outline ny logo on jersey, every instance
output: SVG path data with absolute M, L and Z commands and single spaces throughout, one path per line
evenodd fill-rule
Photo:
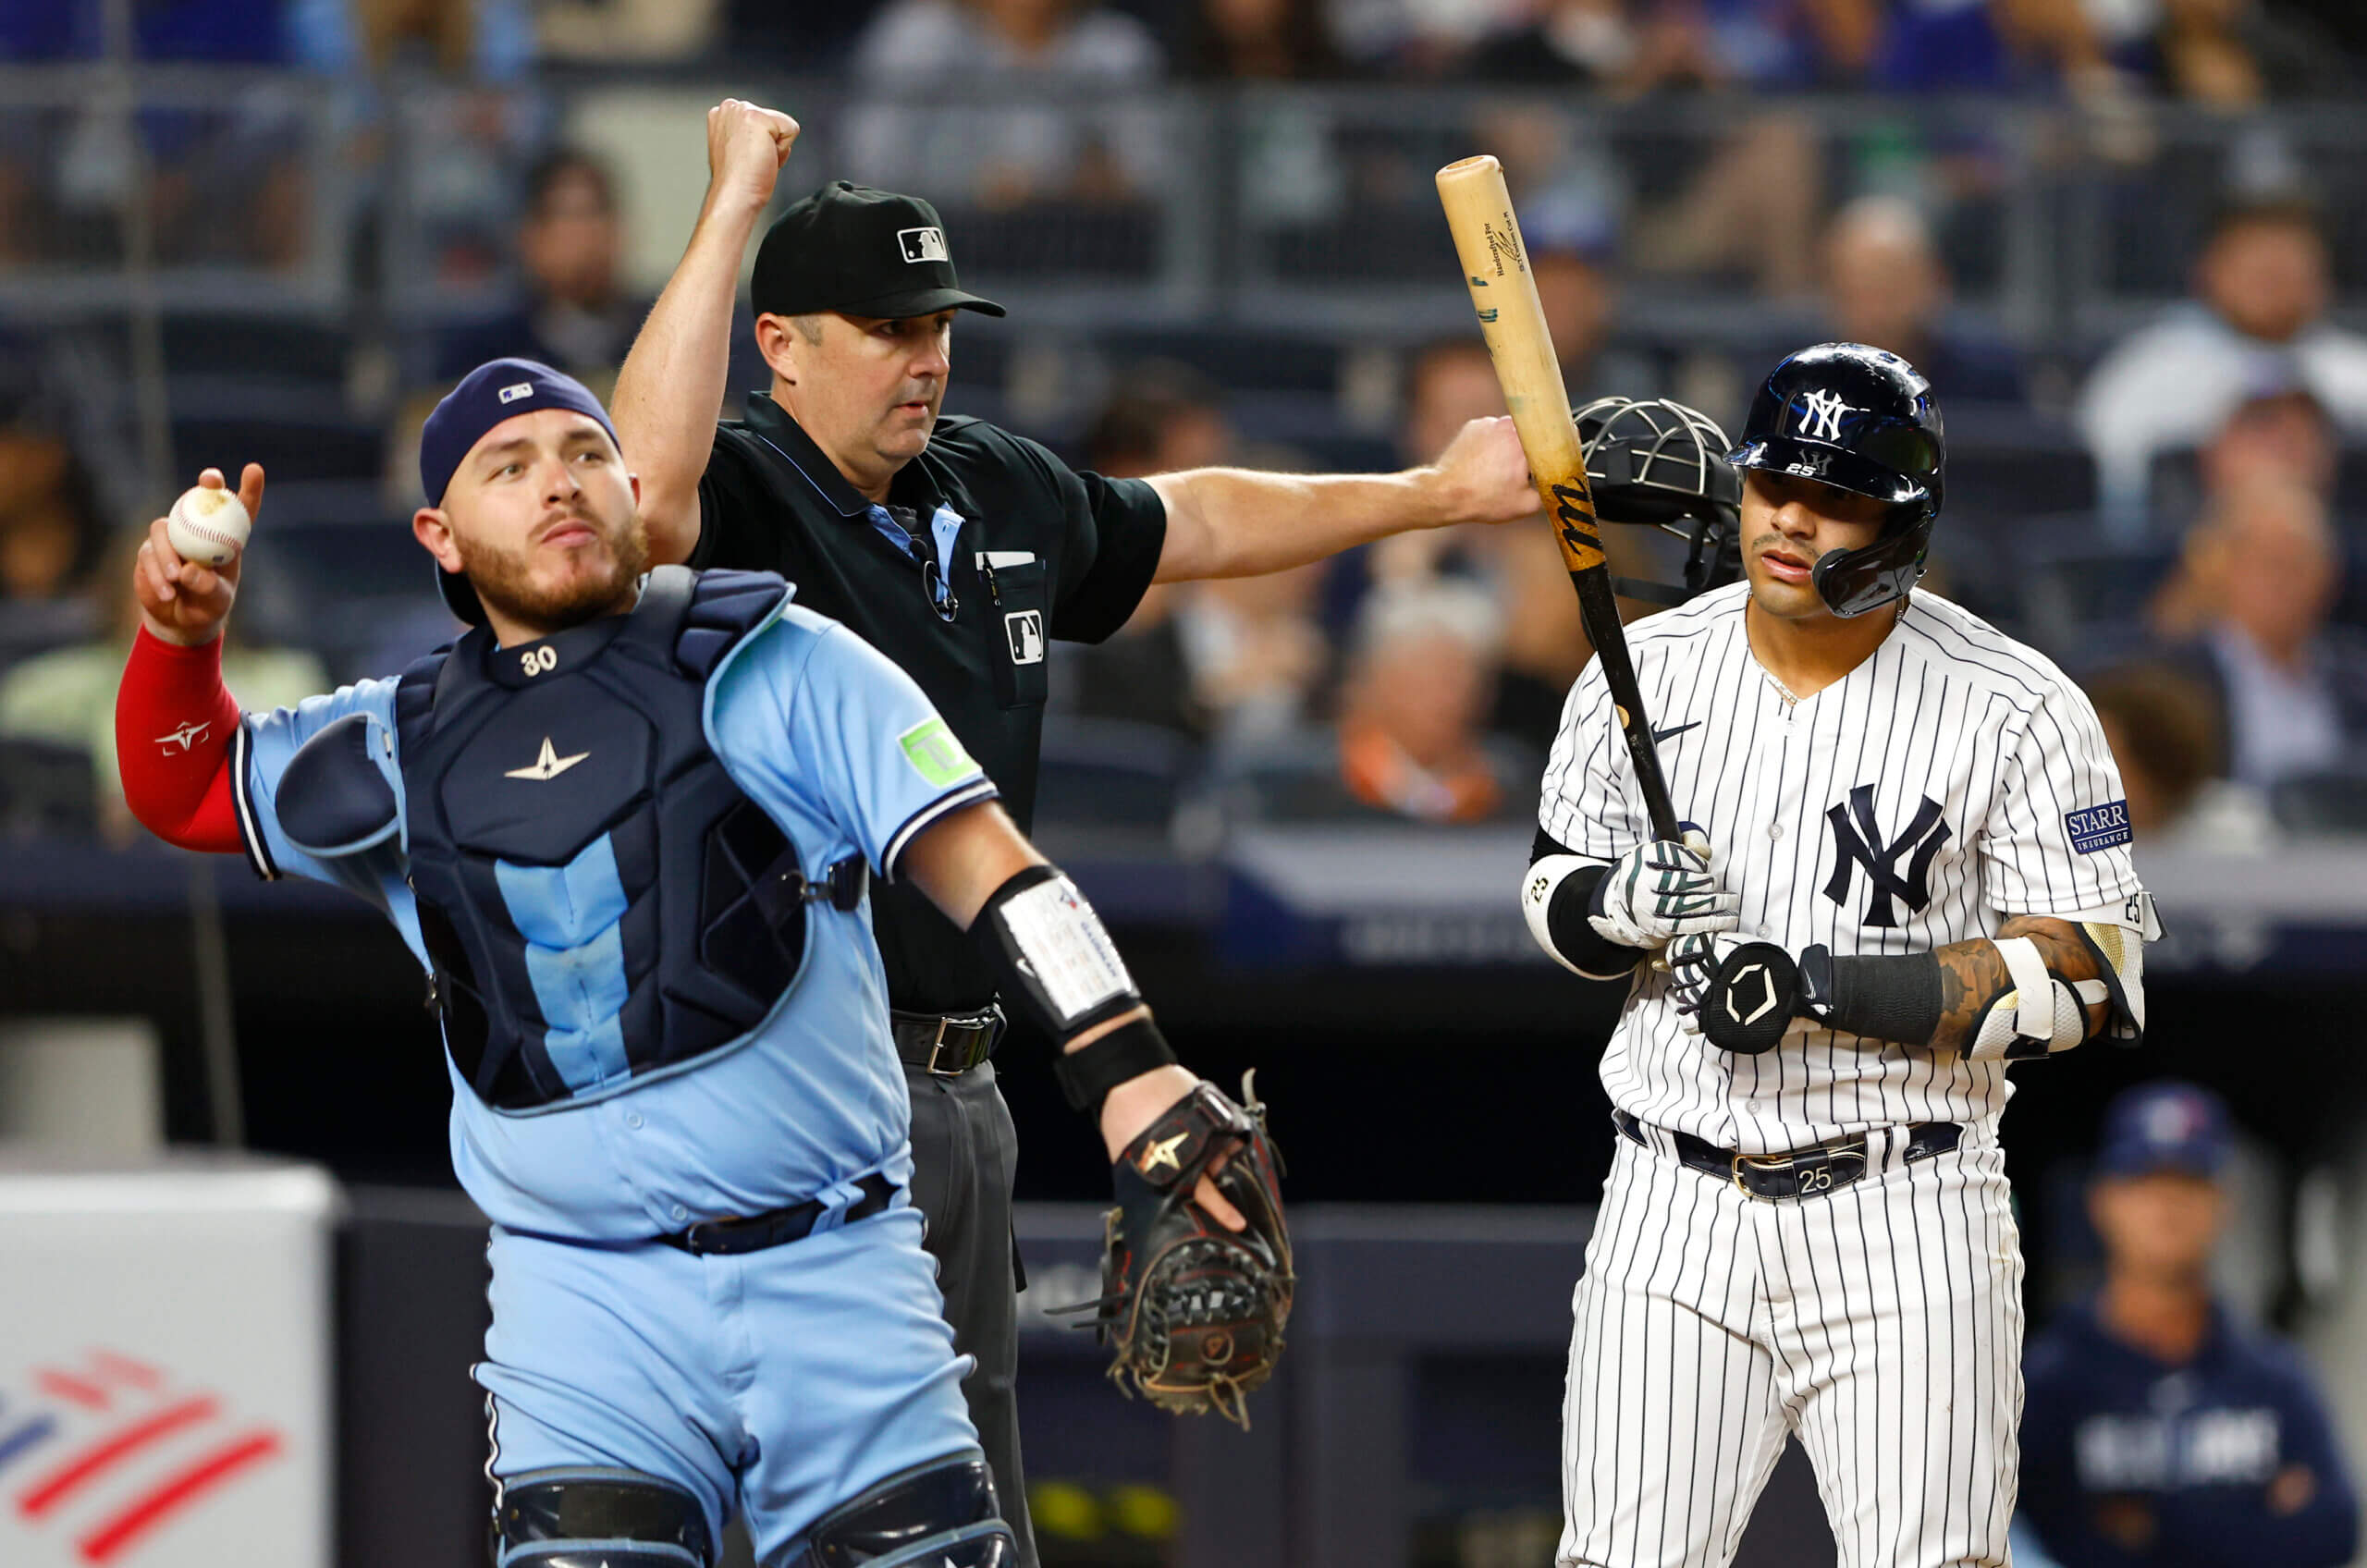
M 1941 819 L 1942 805 L 1927 796 L 1903 833 L 1886 844 L 1875 819 L 1872 784 L 1853 788 L 1847 804 L 1834 804 L 1826 815 L 1834 835 L 1837 864 L 1822 893 L 1838 905 L 1846 905 L 1852 887 L 1854 867 L 1863 866 L 1872 888 L 1864 925 L 1885 929 L 1896 926 L 1893 899 L 1903 900 L 1910 911 L 1919 913 L 1930 903 L 1929 868 L 1953 830 Z M 1898 869 L 1899 861 L 1913 851 L 1904 876 Z
M 1799 433 L 1809 438 L 1837 441 L 1841 438 L 1840 422 L 1843 415 L 1851 410 L 1837 393 L 1813 389 L 1805 395 L 1806 411 Z

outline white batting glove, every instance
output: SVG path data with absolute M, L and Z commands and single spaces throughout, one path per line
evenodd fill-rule
M 1681 843 L 1657 841 L 1637 847 L 1613 863 L 1595 889 L 1588 923 L 1604 940 L 1630 948 L 1659 950 L 1681 937 L 1733 930 L 1738 925 L 1739 895 L 1719 889 L 1710 842 L 1697 832 Z

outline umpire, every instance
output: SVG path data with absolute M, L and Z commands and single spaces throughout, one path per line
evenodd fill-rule
M 772 374 L 769 395 L 752 395 L 745 422 L 719 424 L 740 264 L 799 130 L 787 115 L 730 100 L 708 112 L 709 190 L 687 250 L 623 365 L 611 410 L 624 447 L 634 454 L 654 561 L 777 570 L 797 585 L 797 603 L 842 621 L 911 673 L 996 784 L 1023 832 L 1031 820 L 1039 757 L 1049 637 L 1098 643 L 1122 626 L 1151 582 L 1276 571 L 1404 530 L 1533 516 L 1526 462 L 1509 419 L 1474 420 L 1432 466 L 1392 475 L 1310 477 L 1215 469 L 1127 481 L 1073 472 L 1043 447 L 972 419 L 939 419 L 955 312 L 1003 308 L 960 288 L 938 214 L 922 200 L 837 182 L 791 207 L 763 237 L 750 283 L 758 346 Z M 874 889 L 874 922 L 912 1096 L 915 1184 L 957 1347 L 978 1363 L 964 1390 L 1026 1562 L 1033 1564 L 1013 1396 L 1019 1288 L 1009 1221 L 1016 1134 L 988 1060 L 1003 1025 L 992 976 L 950 923 L 900 885 Z

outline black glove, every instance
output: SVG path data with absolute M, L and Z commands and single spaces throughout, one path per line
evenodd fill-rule
M 1806 997 L 1799 966 L 1784 949 L 1767 942 L 1737 942 L 1732 937 L 1712 935 L 1683 937 L 1666 949 L 1667 964 L 1674 980 L 1677 1007 L 1687 1024 L 1723 1050 L 1755 1056 L 1773 1047 L 1784 1035 L 1794 1017 L 1805 1011 Z

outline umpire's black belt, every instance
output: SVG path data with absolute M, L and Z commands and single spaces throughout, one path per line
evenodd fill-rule
M 1862 1135 L 1786 1154 L 1748 1155 L 1718 1147 L 1683 1132 L 1662 1129 L 1681 1164 L 1723 1181 L 1728 1180 L 1751 1195 L 1772 1200 L 1819 1196 L 1864 1177 L 1869 1168 L 1868 1139 Z M 1907 1138 L 1902 1163 L 1915 1162 L 1957 1148 L 1965 1131 L 1959 1123 L 1936 1122 L 1913 1125 L 1900 1130 Z M 1625 1110 L 1614 1109 L 1612 1115 L 1618 1131 L 1640 1145 L 1652 1147 L 1642 1122 Z
M 906 1064 L 938 1076 L 958 1076 L 988 1060 L 1005 1026 L 1005 1018 L 999 1006 L 992 1005 L 979 1012 L 947 1015 L 891 1011 L 891 1024 L 898 1054 Z
M 762 1214 L 701 1221 L 681 1231 L 656 1238 L 666 1244 L 696 1256 L 734 1256 L 751 1253 L 802 1240 L 810 1234 L 831 1206 L 816 1199 Z M 856 1184 L 863 1195 L 845 1210 L 843 1223 L 851 1224 L 882 1213 L 889 1207 L 897 1188 L 883 1177 L 876 1174 L 861 1178 Z

